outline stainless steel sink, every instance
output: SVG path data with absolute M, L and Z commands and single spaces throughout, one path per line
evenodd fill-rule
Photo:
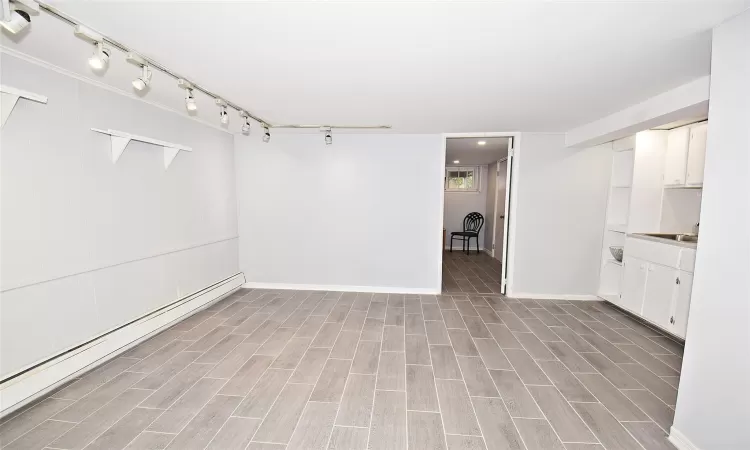
M 650 236 L 665 239 L 672 240 L 680 242 L 697 242 L 698 236 L 694 234 L 676 234 L 654 233 L 643 233 L 647 236 Z

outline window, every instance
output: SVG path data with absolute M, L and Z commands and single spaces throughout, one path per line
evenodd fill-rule
M 479 167 L 475 166 L 467 167 L 452 167 L 446 167 L 445 178 L 445 191 L 468 192 L 475 192 L 479 191 L 480 184 L 479 175 Z

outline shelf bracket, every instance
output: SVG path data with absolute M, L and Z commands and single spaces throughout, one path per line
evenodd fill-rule
M 133 140 L 147 143 L 162 147 L 164 154 L 164 164 L 165 170 L 169 168 L 175 158 L 180 151 L 192 151 L 192 148 L 181 145 L 142 136 L 135 135 L 121 131 L 109 129 L 107 130 L 92 128 L 90 130 L 100 133 L 110 135 L 112 162 L 116 163 L 129 143 Z
M 0 128 L 4 125 L 17 103 L 20 97 L 32 101 L 45 104 L 47 103 L 48 97 L 18 89 L 5 85 L 0 85 Z

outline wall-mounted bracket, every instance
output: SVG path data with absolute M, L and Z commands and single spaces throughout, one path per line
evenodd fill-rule
M 0 85 L 0 128 L 3 126 L 20 98 L 28 99 L 28 100 L 41 103 L 46 104 L 48 99 L 44 96 L 14 88 L 6 85 Z
M 106 130 L 94 128 L 90 130 L 100 133 L 109 135 L 111 139 L 111 150 L 113 163 L 116 163 L 131 140 L 134 140 L 160 146 L 164 152 L 164 163 L 165 169 L 168 169 L 172 162 L 180 151 L 192 151 L 192 148 L 185 146 L 155 139 L 110 129 Z

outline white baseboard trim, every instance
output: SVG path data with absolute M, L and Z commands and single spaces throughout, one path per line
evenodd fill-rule
M 697 446 L 692 443 L 687 437 L 673 426 L 670 429 L 670 433 L 667 439 L 679 450 L 700 450 Z
M 330 285 L 297 284 L 277 283 L 248 282 L 243 285 L 244 288 L 290 290 L 334 291 L 353 292 L 386 293 L 415 294 L 437 295 L 441 293 L 441 289 L 421 288 L 390 287 L 368 286 Z
M 238 273 L 207 288 L 185 297 L 170 307 L 150 313 L 141 319 L 100 337 L 73 351 L 64 351 L 55 358 L 25 373 L 0 384 L 0 417 L 4 417 L 55 389 L 78 375 L 87 371 L 112 359 L 177 322 L 207 307 L 232 293 L 241 287 L 244 281 L 244 274 Z
M 511 292 L 506 295 L 512 298 L 535 299 L 565 300 L 576 301 L 584 301 L 601 300 L 599 296 L 593 295 L 569 294 L 548 294 L 515 292 Z

